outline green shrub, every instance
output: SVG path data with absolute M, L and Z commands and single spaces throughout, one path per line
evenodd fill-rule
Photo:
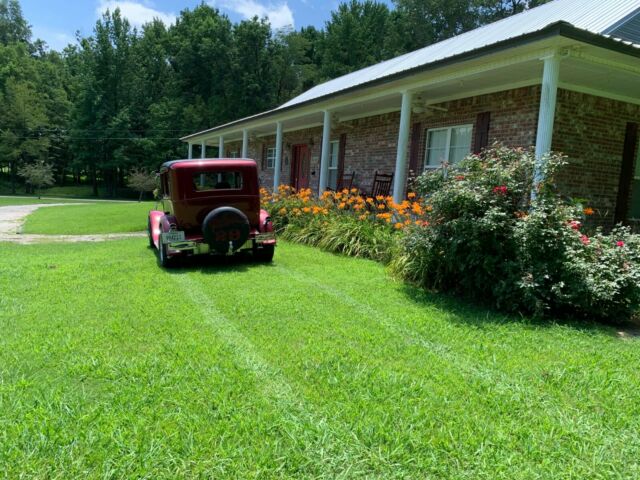
M 561 156 L 551 155 L 545 160 L 544 183 L 538 188 L 536 202 L 530 202 L 534 156 L 530 151 L 497 147 L 479 156 L 471 155 L 457 167 L 424 174 L 416 179 L 414 189 L 427 199 L 426 226 L 413 225 L 405 231 L 398 254 L 392 261 L 393 270 L 406 279 L 431 289 L 450 292 L 506 310 L 543 315 L 568 315 L 574 317 L 594 317 L 623 320 L 637 311 L 640 304 L 640 241 L 625 228 L 618 228 L 606 235 L 599 231 L 589 238 L 582 229 L 581 222 L 590 210 L 563 200 L 554 187 L 555 175 L 566 163 Z

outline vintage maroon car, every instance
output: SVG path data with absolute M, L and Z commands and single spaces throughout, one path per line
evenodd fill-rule
M 203 159 L 199 160 L 180 160 L 163 163 L 159 175 L 160 181 L 158 206 L 149 213 L 148 228 L 150 245 L 158 250 L 161 265 L 165 267 L 171 266 L 174 260 L 180 257 L 195 255 L 228 255 L 248 251 L 259 261 L 268 262 L 272 260 L 276 241 L 271 220 L 268 213 L 260 208 L 260 199 L 256 161 L 244 159 Z

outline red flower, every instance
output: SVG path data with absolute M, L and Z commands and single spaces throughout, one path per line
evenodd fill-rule
M 502 185 L 503 186 L 497 186 L 493 188 L 493 193 L 499 194 L 500 195 L 504 195 L 506 194 L 508 190 L 506 186 Z
M 465 179 L 465 176 L 463 175 L 459 175 L 455 177 L 456 180 L 461 181 Z
M 617 247 L 623 247 L 625 246 L 625 242 L 623 241 L 617 241 L 616 244 Z
M 581 222 L 580 222 L 576 220 L 573 220 L 568 222 L 569 226 L 574 230 L 578 231 L 581 226 Z
M 581 241 L 584 245 L 588 245 L 590 244 L 590 240 L 588 236 L 586 235 L 581 235 L 580 239 Z

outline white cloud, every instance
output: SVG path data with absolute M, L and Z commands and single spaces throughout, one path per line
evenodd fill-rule
M 119 7 L 123 17 L 127 18 L 133 26 L 139 27 L 146 23 L 150 22 L 155 18 L 157 18 L 167 25 L 175 23 L 176 15 L 172 13 L 159 11 L 149 6 L 134 1 L 122 0 L 100 0 L 98 7 L 96 9 L 96 15 L 101 16 L 107 9 L 113 11 Z
M 76 40 L 74 36 L 70 34 L 45 27 L 41 27 L 34 25 L 32 29 L 34 39 L 43 39 L 52 50 L 62 51 L 68 44 L 75 44 Z
M 271 25 L 274 29 L 278 29 L 289 26 L 294 27 L 294 21 L 293 13 L 286 2 L 276 5 L 271 3 L 263 4 L 256 0 L 219 0 L 210 2 L 216 6 L 236 13 L 249 20 L 255 16 L 262 18 L 267 17 Z

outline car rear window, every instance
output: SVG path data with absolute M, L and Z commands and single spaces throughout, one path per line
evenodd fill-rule
M 195 173 L 193 176 L 193 182 L 194 190 L 198 192 L 203 191 L 221 190 L 242 189 L 243 181 L 241 172 L 227 171 L 222 171 L 220 172 L 207 172 Z

